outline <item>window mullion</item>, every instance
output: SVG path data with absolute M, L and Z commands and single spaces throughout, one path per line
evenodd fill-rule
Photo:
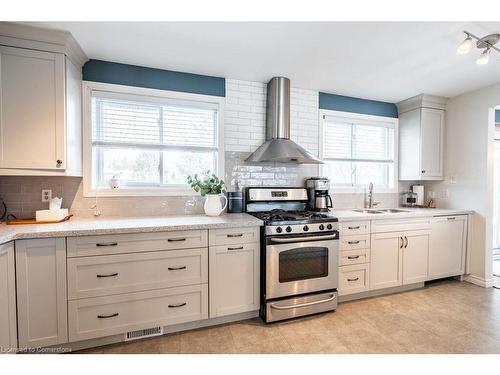
M 159 142 L 162 146 L 164 143 L 164 121 L 163 110 L 163 106 L 159 106 Z M 163 150 L 159 150 L 159 184 L 162 185 L 164 184 L 164 154 Z

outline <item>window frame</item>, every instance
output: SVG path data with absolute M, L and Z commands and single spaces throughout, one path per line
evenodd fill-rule
M 341 118 L 354 121 L 359 120 L 391 124 L 394 128 L 394 142 L 393 146 L 394 152 L 394 174 L 392 183 L 393 187 L 385 187 L 375 186 L 377 193 L 399 193 L 399 188 L 398 184 L 399 180 L 399 166 L 398 162 L 399 144 L 399 122 L 398 118 L 370 115 L 332 110 L 320 109 L 319 114 L 319 156 L 322 161 L 324 157 L 324 135 L 325 117 L 328 116 Z M 367 186 L 365 185 L 347 186 L 336 186 L 331 182 L 330 187 L 331 192 L 341 194 L 365 193 Z M 324 165 L 322 164 L 319 169 L 320 175 L 324 175 Z
M 136 96 L 143 96 L 159 103 L 166 102 L 171 105 L 172 101 L 185 102 L 197 102 L 202 105 L 216 105 L 218 114 L 217 129 L 217 174 L 219 178 L 224 178 L 224 108 L 225 98 L 223 97 L 164 90 L 146 88 L 89 81 L 82 81 L 82 88 L 83 152 L 83 197 L 154 196 L 192 196 L 199 195 L 186 185 L 135 187 L 124 187 L 117 189 L 92 188 L 92 168 L 93 164 L 92 147 L 92 91 L 102 91 L 114 94 Z

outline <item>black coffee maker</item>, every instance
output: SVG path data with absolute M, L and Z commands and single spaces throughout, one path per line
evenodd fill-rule
M 327 211 L 334 206 L 331 197 L 329 194 L 329 182 L 328 178 L 324 177 L 314 177 L 306 180 L 306 184 L 308 195 L 308 209 L 316 211 Z

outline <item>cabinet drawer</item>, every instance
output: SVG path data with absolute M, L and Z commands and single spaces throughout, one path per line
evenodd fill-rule
M 358 249 L 356 250 L 342 251 L 340 254 L 340 260 L 339 264 L 342 266 L 356 264 L 369 263 L 370 259 L 369 254 L 369 249 Z
M 243 227 L 245 228 L 240 228 L 220 229 L 210 230 L 209 237 L 209 242 L 211 246 L 218 245 L 240 244 L 247 243 L 254 243 L 260 241 L 260 227 Z
M 366 235 L 362 235 L 348 236 L 340 237 L 340 250 L 351 250 L 369 248 L 370 246 L 370 235 L 368 234 L 364 234 Z
M 357 293 L 367 291 L 369 290 L 369 264 L 362 264 L 360 265 L 352 265 L 339 267 L 339 295 L 345 295 Z
M 148 233 L 122 234 L 110 235 L 67 237 L 67 251 L 68 257 L 74 257 L 142 252 L 164 250 L 193 248 L 208 247 L 207 230 L 191 230 L 187 231 L 158 232 Z
M 348 222 L 341 222 L 340 225 L 340 237 L 345 236 L 363 234 L 369 234 L 370 232 L 370 221 L 350 221 Z
M 191 249 L 115 255 L 69 258 L 67 262 L 68 270 L 68 287 L 69 299 L 75 299 L 149 290 L 206 283 L 208 279 L 208 248 Z
M 103 297 L 98 297 L 69 301 L 68 305 L 69 323 L 69 341 L 76 341 L 124 333 L 130 331 L 158 326 L 162 326 L 200 320 L 208 318 L 208 287 L 206 283 L 201 285 L 173 288 Z
M 431 228 L 431 217 L 424 217 L 422 218 L 394 219 L 373 220 L 372 224 L 372 233 L 397 232 L 403 232 L 411 230 L 423 230 Z

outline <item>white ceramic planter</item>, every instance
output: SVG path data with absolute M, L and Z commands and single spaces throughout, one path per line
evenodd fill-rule
M 209 216 L 219 216 L 225 209 L 227 205 L 228 201 L 225 195 L 217 194 L 208 194 L 207 193 L 206 198 L 204 205 L 204 210 L 206 215 Z M 224 205 L 222 204 L 221 199 L 222 197 L 225 201 Z

